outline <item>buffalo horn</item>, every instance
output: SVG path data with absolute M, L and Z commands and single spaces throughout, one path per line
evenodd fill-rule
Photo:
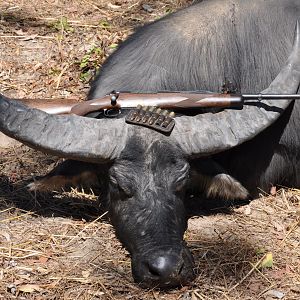
M 61 157 L 84 161 L 102 163 L 112 160 L 117 157 L 125 145 L 126 135 L 128 127 L 121 124 L 121 120 L 113 120 L 109 119 L 103 120 L 98 120 L 71 115 L 51 115 L 37 109 L 30 108 L 14 100 L 12 100 L 0 95 L 0 131 L 13 138 L 20 141 L 33 148 Z
M 135 131 L 130 129 L 123 119 L 106 119 L 98 120 L 71 115 L 51 115 L 37 109 L 29 108 L 18 102 L 0 95 L 0 131 L 13 138 L 33 148 L 62 157 L 85 161 L 101 163 L 117 158 L 126 144 L 127 137 Z M 254 137 L 279 118 L 292 100 L 267 100 L 256 103 L 258 105 L 245 105 L 241 111 L 230 109 L 225 110 L 219 113 L 208 113 L 190 117 L 184 116 L 176 118 L 176 125 L 171 135 L 171 139 L 178 143 L 187 156 L 197 157 L 208 155 L 222 151 L 238 145 Z M 297 92 L 300 81 L 300 30 L 298 21 L 293 49 L 291 54 L 285 66 L 267 89 L 261 92 L 271 94 L 292 94 Z
M 267 100 L 263 101 L 252 101 L 252 105 L 244 105 L 242 110 L 227 109 L 218 113 L 211 113 L 201 114 L 194 117 L 189 117 L 185 116 L 176 118 L 176 125 L 173 131 L 172 136 L 179 144 L 187 156 L 198 157 L 220 152 L 238 145 L 246 141 L 251 139 L 277 120 L 282 113 L 293 100 Z M 300 81 L 300 27 L 298 20 L 297 24 L 293 48 L 285 66 L 267 89 L 261 92 L 263 94 L 292 94 L 297 93 Z

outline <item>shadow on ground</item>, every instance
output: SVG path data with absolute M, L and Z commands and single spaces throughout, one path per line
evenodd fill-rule
M 4 210 L 11 207 L 26 211 L 30 211 L 40 216 L 47 217 L 64 217 L 79 220 L 93 221 L 100 215 L 104 213 L 104 208 L 102 209 L 101 204 L 94 195 L 90 195 L 92 199 L 88 199 L 83 193 L 77 192 L 72 193 L 72 191 L 64 193 L 36 193 L 29 192 L 26 186 L 29 182 L 23 181 L 18 184 L 12 184 L 9 180 L 7 176 L 0 176 L 0 210 Z

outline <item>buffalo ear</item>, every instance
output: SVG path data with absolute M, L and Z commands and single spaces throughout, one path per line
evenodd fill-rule
M 203 195 L 204 195 L 209 199 L 237 200 L 245 200 L 249 199 L 249 193 L 247 189 L 237 180 L 227 173 L 225 169 L 215 161 L 209 158 L 205 158 L 207 159 L 203 159 L 191 162 L 191 186 Z
M 57 166 L 48 174 L 44 176 L 39 178 L 33 182 L 27 185 L 29 191 L 47 192 L 60 190 L 69 187 L 83 187 L 85 188 L 100 187 L 100 182 L 98 178 L 99 173 L 98 165 L 85 162 L 78 161 L 72 160 L 65 160 Z
M 249 197 L 249 193 L 247 189 L 238 181 L 228 174 L 222 173 L 211 177 L 205 176 L 206 182 L 206 186 L 205 193 L 208 198 L 218 198 L 226 200 L 245 200 Z

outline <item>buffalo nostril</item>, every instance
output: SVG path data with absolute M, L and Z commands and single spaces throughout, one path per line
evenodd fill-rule
M 182 267 L 181 265 L 179 269 L 178 266 L 178 261 L 179 260 L 174 257 L 166 256 L 161 256 L 151 260 L 148 264 L 148 269 L 152 276 L 162 278 L 167 278 L 172 275 L 179 274 L 179 270 L 183 268 Z
M 159 253 L 149 253 L 146 258 L 145 256 L 141 257 L 133 257 L 132 264 L 132 271 L 135 281 L 142 285 L 141 286 L 149 288 L 157 287 L 162 288 L 169 288 L 178 286 L 189 282 L 195 278 L 195 274 L 193 269 L 194 265 L 192 257 L 187 248 L 184 248 L 183 251 L 159 251 Z

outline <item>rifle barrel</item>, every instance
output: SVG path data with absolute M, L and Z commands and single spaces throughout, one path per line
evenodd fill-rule
M 274 100 L 289 99 L 293 99 L 297 100 L 300 99 L 300 94 L 286 94 L 288 95 L 280 94 L 244 94 L 240 97 L 242 97 L 242 100 Z

